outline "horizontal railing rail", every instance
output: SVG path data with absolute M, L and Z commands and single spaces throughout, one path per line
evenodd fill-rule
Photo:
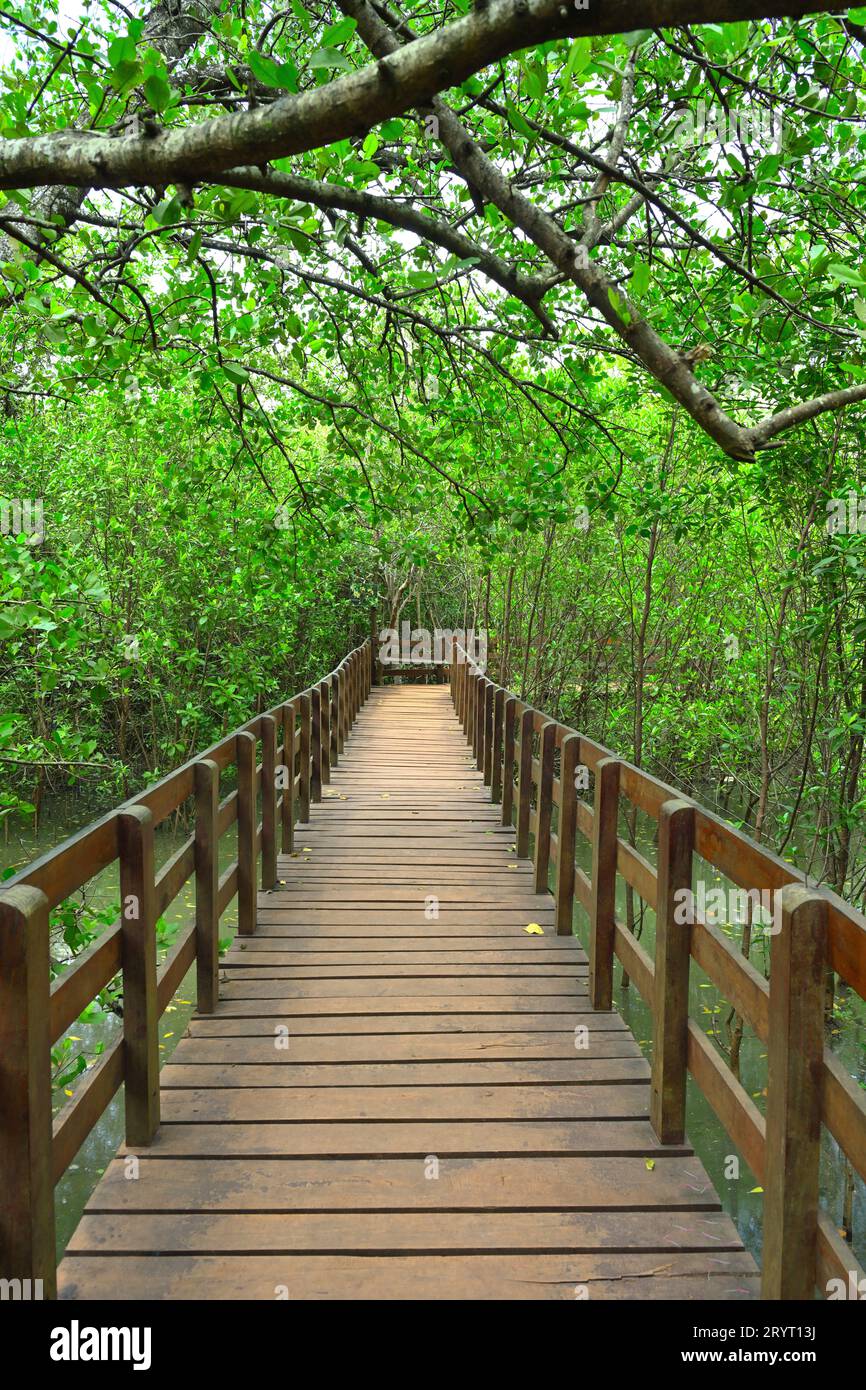
M 516 828 L 518 857 L 533 858 L 535 891 L 553 890 L 557 934 L 572 934 L 575 900 L 589 917 L 589 998 L 594 1009 L 611 1010 L 615 957 L 651 1010 L 653 1020 L 650 1120 L 661 1143 L 682 1143 L 685 1133 L 686 1077 L 693 1079 L 764 1188 L 762 1297 L 810 1299 L 833 1279 L 862 1289 L 863 1269 L 818 1200 L 822 1124 L 862 1179 L 866 1180 L 866 1095 L 824 1042 L 826 972 L 829 968 L 866 999 L 866 917 L 831 891 L 807 883 L 805 875 L 680 792 L 490 681 L 461 645 L 453 643 L 450 685 L 455 707 L 503 823 Z M 689 1011 L 689 979 L 692 960 L 767 1047 L 767 1111 L 763 1114 Z M 683 922 L 682 904 L 695 901 L 693 886 L 702 864 L 711 867 L 749 894 L 765 894 L 772 913 L 769 981 L 705 914 L 694 909 Z M 656 914 L 655 948 L 652 956 L 616 915 L 617 876 Z M 622 803 L 657 823 L 657 867 L 619 834 Z M 576 863 L 578 834 L 591 845 L 591 875 Z M 593 804 L 579 795 L 593 778 Z
M 54 1187 L 120 1087 L 124 1086 L 126 1142 L 138 1146 L 150 1144 L 160 1122 L 158 1022 L 189 970 L 195 965 L 198 1012 L 212 1013 L 219 997 L 219 923 L 236 898 L 239 935 L 252 934 L 256 923 L 257 882 L 264 891 L 276 885 L 278 844 L 284 854 L 293 852 L 295 824 L 309 821 L 311 804 L 319 802 L 374 677 L 374 658 L 369 638 L 317 683 L 253 719 L 3 883 L 0 905 L 0 1279 L 41 1280 L 43 1297 L 56 1293 Z M 87 1007 L 119 974 L 123 989 L 123 1028 L 119 1038 L 86 1073 L 58 1114 L 52 1119 L 51 1049 Z M 121 916 L 51 984 L 50 969 L 50 911 L 112 864 L 119 864 Z M 192 878 L 195 885 L 195 917 L 157 968 L 156 923 Z M 194 803 L 194 831 L 157 872 L 154 866 L 154 831 L 191 799 Z M 236 858 L 219 873 L 219 839 L 236 825 Z M 237 787 L 220 800 L 220 776 L 234 768 Z

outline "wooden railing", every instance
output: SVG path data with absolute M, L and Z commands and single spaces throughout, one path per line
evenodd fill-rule
M 188 971 L 195 965 L 198 1012 L 213 1012 L 218 996 L 219 920 L 236 897 L 239 934 L 251 934 L 255 929 L 258 866 L 262 890 L 276 886 L 278 842 L 284 854 L 292 851 L 295 823 L 309 821 L 311 803 L 318 802 L 371 684 L 374 657 L 369 638 L 321 681 L 250 722 L 7 881 L 0 900 L 0 1279 L 41 1280 L 43 1297 L 55 1296 L 54 1187 L 119 1088 L 124 1085 L 126 1140 L 131 1145 L 148 1145 L 159 1126 L 158 1021 Z M 89 1004 L 119 973 L 123 983 L 123 1033 L 79 1083 L 72 1097 L 52 1121 L 51 1049 Z M 121 917 L 50 986 L 49 912 L 114 862 L 119 862 Z M 156 922 L 192 877 L 195 882 L 195 918 L 157 969 Z M 194 798 L 195 830 L 156 874 L 154 866 L 154 829 Z M 237 824 L 237 856 L 220 874 L 219 838 Z M 220 775 L 236 768 L 236 789 L 220 799 Z
M 866 998 L 866 918 L 830 891 L 808 887 L 801 873 L 679 792 L 491 682 L 455 642 L 451 668 L 452 699 L 493 800 L 502 804 L 502 824 L 516 827 L 518 856 L 534 860 L 536 892 L 547 891 L 552 878 L 557 933 L 572 935 L 575 899 L 589 916 L 589 998 L 594 1009 L 611 1010 L 615 957 L 653 1012 L 650 1119 L 660 1141 L 679 1144 L 684 1137 L 687 1072 L 691 1076 L 764 1188 L 762 1297 L 810 1299 L 836 1278 L 850 1289 L 864 1277 L 852 1251 L 819 1203 L 820 1126 L 825 1126 L 862 1179 L 866 1179 L 866 1096 L 824 1042 L 825 985 L 828 968 Z M 685 925 L 676 908 L 708 865 L 744 890 L 768 891 L 774 912 L 768 981 L 717 926 L 695 912 Z M 690 964 L 692 959 L 767 1047 L 767 1112 L 763 1115 L 688 1010 Z M 654 959 L 615 914 L 618 875 L 656 915 Z M 621 806 L 649 815 L 657 825 L 657 866 L 619 834 Z M 578 834 L 592 846 L 591 878 L 575 863 Z M 593 780 L 593 804 L 578 795 L 578 784 Z

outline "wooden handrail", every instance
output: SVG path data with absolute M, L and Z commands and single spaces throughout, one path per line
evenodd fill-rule
M 158 1021 L 190 968 L 196 966 L 198 1012 L 212 1012 L 218 999 L 218 946 L 220 918 L 237 895 L 239 932 L 254 932 L 259 859 L 263 890 L 275 886 L 278 848 L 291 853 L 296 819 L 305 822 L 371 688 L 376 658 L 368 638 L 319 682 L 247 723 L 6 881 L 0 894 L 0 1278 L 41 1280 L 43 1297 L 56 1295 L 54 1187 L 120 1087 L 124 1084 L 127 1143 L 148 1145 L 159 1123 Z M 50 1049 L 89 1004 L 120 972 L 124 990 L 123 1034 L 89 1071 L 52 1122 Z M 120 867 L 121 916 L 52 986 L 50 980 L 49 912 L 115 861 Z M 157 969 L 155 923 L 194 875 L 197 915 Z M 195 798 L 195 831 L 156 873 L 153 862 L 154 830 L 191 797 Z M 219 874 L 219 841 L 236 822 L 238 827 L 238 858 Z M 234 765 L 238 787 L 220 801 L 219 776 Z M 262 797 L 262 823 L 255 822 L 258 797 Z
M 766 1191 L 762 1293 L 765 1298 L 809 1298 L 830 1279 L 865 1275 L 818 1201 L 819 1130 L 823 1123 L 860 1176 L 866 1179 L 866 1096 L 823 1042 L 823 973 L 827 966 L 866 999 L 866 917 L 829 890 L 807 883 L 805 875 L 680 792 L 490 681 L 456 639 L 452 646 L 451 689 L 455 709 L 494 801 L 502 803 L 502 824 L 516 826 L 518 857 L 534 860 L 537 892 L 547 890 L 552 869 L 557 933 L 572 934 L 575 897 L 589 917 L 589 989 L 594 1009 L 612 1009 L 613 960 L 617 958 L 653 1013 L 651 1123 L 661 1142 L 682 1142 L 686 1076 L 689 1072 Z M 740 888 L 769 893 L 781 927 L 772 934 L 769 983 L 718 928 L 696 913 L 688 924 L 673 915 L 677 891 L 691 887 L 694 861 L 715 868 Z M 767 1113 L 765 1118 L 688 1011 L 689 968 L 693 960 L 768 1047 Z M 657 915 L 654 959 L 615 915 L 617 874 Z M 622 801 L 658 822 L 658 868 L 618 834 Z M 578 834 L 593 848 L 591 878 L 575 862 Z M 577 770 L 594 779 L 594 806 L 575 795 Z M 501 734 L 495 711 L 503 710 Z

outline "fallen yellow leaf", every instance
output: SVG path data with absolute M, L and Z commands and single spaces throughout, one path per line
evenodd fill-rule
M 651 1159 L 647 1158 L 645 1162 L 646 1169 L 649 1171 L 653 1171 L 655 1167 L 655 1161 Z
M 544 935 L 543 929 L 538 923 L 529 923 L 524 929 L 526 933 L 536 935 Z

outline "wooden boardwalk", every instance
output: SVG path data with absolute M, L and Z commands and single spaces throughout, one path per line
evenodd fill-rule
M 758 1294 L 758 1273 L 691 1148 L 660 1146 L 648 1121 L 649 1068 L 619 1014 L 589 1011 L 585 956 L 576 939 L 553 935 L 552 898 L 534 894 L 532 866 L 516 860 L 514 833 L 503 826 L 471 758 L 446 687 L 405 685 L 373 689 L 310 823 L 298 831 L 294 855 L 279 858 L 279 890 L 260 896 L 256 935 L 237 940 L 223 962 L 220 1002 L 212 1015 L 195 1019 L 161 1074 L 162 1125 L 149 1148 L 122 1150 L 98 1185 L 59 1269 L 59 1292 L 64 1298 L 461 1298 L 746 1298 Z

